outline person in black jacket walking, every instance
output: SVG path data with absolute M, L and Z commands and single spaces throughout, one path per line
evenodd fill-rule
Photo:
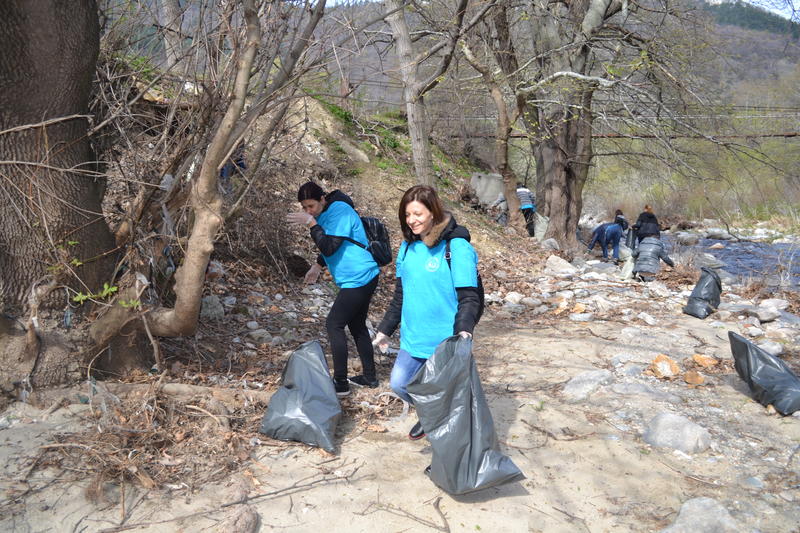
M 641 243 L 642 240 L 647 237 L 660 237 L 660 227 L 657 219 L 653 212 L 652 206 L 648 205 L 644 205 L 644 211 L 639 216 L 633 228 L 636 232 L 638 242 Z
M 457 224 L 452 214 L 446 212 L 434 189 L 428 186 L 418 185 L 407 190 L 401 200 L 398 213 L 404 240 L 400 247 L 396 262 L 397 281 L 393 298 L 377 330 L 374 342 L 383 352 L 388 346 L 388 340 L 397 327 L 401 326 L 400 349 L 390 376 L 390 386 L 397 395 L 409 403 L 414 403 L 405 387 L 416 373 L 434 353 L 437 346 L 447 338 L 456 335 L 471 339 L 480 308 L 477 268 L 478 257 L 470 242 L 470 232 L 465 228 Z M 409 439 L 416 440 L 426 435 L 418 421 L 409 433 Z

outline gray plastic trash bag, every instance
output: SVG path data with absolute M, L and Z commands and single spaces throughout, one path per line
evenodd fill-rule
M 690 296 L 686 305 L 683 309 L 684 313 L 701 319 L 705 318 L 714 312 L 720 304 L 720 296 L 722 288 L 721 278 L 717 272 L 707 267 L 701 267 L 701 275 Z
M 781 415 L 790 415 L 800 409 L 800 380 L 782 360 L 756 346 L 743 337 L 729 330 L 729 339 L 737 373 L 748 385 L 755 400 L 765 406 L 772 405 Z
M 420 369 L 408 384 L 407 389 L 414 401 L 420 421 L 433 450 L 429 476 L 435 484 L 450 494 L 462 494 L 498 485 L 522 477 L 522 473 L 510 459 L 499 451 L 492 416 L 485 398 L 471 351 L 472 340 L 455 336 L 447 339 L 438 346 L 434 354 Z
M 270 399 L 267 411 L 262 420 L 260 431 L 273 439 L 297 441 L 310 445 L 320 447 L 329 452 L 334 453 L 334 433 L 341 415 L 341 408 L 336 395 L 322 348 L 316 340 L 304 344 L 290 355 L 282 376 L 282 385 Z

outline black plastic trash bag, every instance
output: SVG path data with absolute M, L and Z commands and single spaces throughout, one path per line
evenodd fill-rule
M 716 311 L 720 304 L 720 296 L 722 288 L 721 278 L 717 272 L 707 267 L 701 267 L 701 275 L 688 300 L 687 305 L 683 307 L 683 312 L 692 316 L 703 319 Z
M 327 363 L 322 348 L 316 340 L 304 344 L 291 354 L 283 373 L 281 386 L 270 399 L 267 411 L 261 422 L 260 432 L 274 439 L 296 441 L 322 448 L 330 453 L 334 452 L 334 433 L 341 415 L 341 408 L 329 372 Z
M 636 239 L 637 235 L 635 230 L 631 226 L 627 231 L 625 244 L 629 249 L 633 250 L 636 246 Z
M 729 331 L 729 339 L 737 373 L 748 385 L 755 400 L 765 406 L 772 405 L 781 415 L 790 415 L 800 409 L 800 380 L 782 360 L 770 354 L 736 333 Z
M 455 336 L 447 339 L 438 346 L 434 354 L 419 370 L 406 387 L 414 401 L 420 421 L 433 450 L 429 476 L 435 484 L 450 494 L 457 495 L 491 487 L 522 477 L 522 473 L 510 459 L 499 451 L 492 416 L 485 398 L 471 351 L 472 340 Z

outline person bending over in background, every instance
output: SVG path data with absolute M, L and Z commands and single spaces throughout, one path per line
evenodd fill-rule
M 309 227 L 311 236 L 321 253 L 316 262 L 305 275 L 306 283 L 315 283 L 324 265 L 328 267 L 339 290 L 326 320 L 327 333 L 331 349 L 334 369 L 333 380 L 337 396 L 346 396 L 350 393 L 349 383 L 374 388 L 379 386 L 374 361 L 374 352 L 366 322 L 370 302 L 378 282 L 379 267 L 369 251 L 345 239 L 350 238 L 367 246 L 368 241 L 364 227 L 350 197 L 340 191 L 336 190 L 326 195 L 317 183 L 309 182 L 300 187 L 297 197 L 304 211 L 287 215 L 287 222 L 304 224 Z M 347 363 L 348 356 L 345 326 L 347 326 L 354 340 L 362 365 L 362 373 L 348 380 Z
M 478 317 L 480 302 L 478 291 L 477 265 L 478 257 L 470 242 L 470 235 L 467 229 L 457 224 L 452 214 L 445 212 L 435 190 L 429 186 L 417 185 L 407 190 L 401 199 L 398 215 L 404 240 L 400 247 L 396 262 L 397 281 L 393 298 L 378 328 L 374 343 L 384 351 L 388 346 L 389 336 L 401 325 L 400 349 L 391 373 L 390 384 L 395 393 L 409 403 L 414 403 L 406 389 L 408 383 L 444 339 L 457 334 L 466 338 L 471 336 Z M 426 435 L 418 420 L 409 433 L 409 438 L 416 440 Z M 447 241 L 450 241 L 450 259 L 446 258 Z
M 642 281 L 647 282 L 652 281 L 660 268 L 660 260 L 662 260 L 671 267 L 675 266 L 674 262 L 667 254 L 664 245 L 658 236 L 648 236 L 643 239 L 632 253 L 635 260 L 633 271 L 636 276 Z
M 636 232 L 638 242 L 641 243 L 644 238 L 649 237 L 660 237 L 660 226 L 651 206 L 649 205 L 645 205 L 644 210 L 639 216 L 633 228 Z

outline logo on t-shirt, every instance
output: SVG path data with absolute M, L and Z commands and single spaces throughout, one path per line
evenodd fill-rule
M 431 257 L 427 262 L 425 266 L 426 270 L 430 272 L 437 272 L 440 266 L 440 259 L 437 257 Z

